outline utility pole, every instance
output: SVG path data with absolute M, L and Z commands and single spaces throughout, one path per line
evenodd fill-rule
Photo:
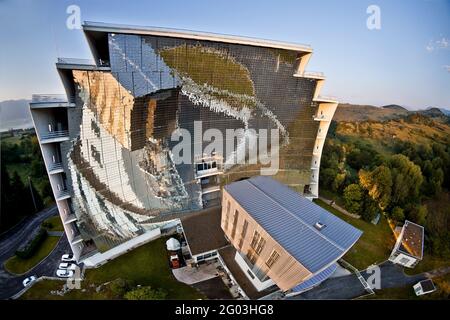
M 31 180 L 29 175 L 28 178 L 30 191 L 32 198 L 35 209 L 36 214 L 38 211 L 37 206 L 35 200 L 34 194 L 32 189 L 31 186 Z

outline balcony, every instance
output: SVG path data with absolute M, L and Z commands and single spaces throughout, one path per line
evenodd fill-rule
M 70 193 L 67 188 L 62 190 L 57 190 L 55 193 L 56 200 L 59 201 L 67 199 L 71 197 Z
M 314 101 L 330 103 L 338 103 L 338 101 L 337 97 L 333 96 L 323 95 L 319 95 L 318 97 L 314 99 Z
M 61 162 L 57 162 L 49 164 L 48 168 L 49 174 L 55 174 L 59 173 L 64 172 L 63 166 Z
M 75 214 L 71 213 L 64 219 L 63 223 L 65 224 L 69 224 L 73 222 L 77 221 L 77 216 L 76 218 Z
M 198 179 L 221 174 L 223 173 L 222 166 L 222 157 L 214 155 L 210 156 L 205 156 L 201 158 L 196 159 L 195 164 L 195 178 Z
M 79 234 L 77 235 L 70 241 L 71 245 L 73 245 L 83 242 L 83 239 L 81 235 Z
M 64 94 L 33 94 L 30 104 L 31 109 L 53 108 L 58 107 L 75 107 L 75 98 L 72 96 L 68 97 Z
M 323 72 L 310 71 L 306 71 L 302 73 L 298 73 L 294 74 L 294 77 L 302 77 L 316 79 L 325 79 L 325 76 Z
M 328 116 L 324 114 L 315 114 L 317 115 L 313 115 L 313 119 L 316 121 L 331 121 L 331 117 Z
M 66 69 L 73 70 L 71 69 L 82 70 L 97 70 L 110 71 L 110 65 L 109 61 L 101 60 L 95 61 L 91 59 L 68 58 L 58 58 L 56 65 L 58 69 Z
M 56 131 L 53 131 L 40 134 L 40 140 L 41 144 L 52 143 L 65 141 L 69 140 L 69 134 L 68 130 L 60 130 Z

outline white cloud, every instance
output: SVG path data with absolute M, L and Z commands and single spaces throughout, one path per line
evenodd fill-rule
M 445 65 L 443 66 L 447 71 L 448 72 L 450 73 L 450 65 Z
M 439 46 L 437 47 L 444 48 L 448 48 L 450 43 L 450 40 L 444 37 L 441 39 L 436 41 L 436 44 Z
M 431 52 L 435 50 L 442 49 L 450 49 L 450 39 L 445 37 L 443 37 L 437 40 L 430 40 L 426 47 L 424 48 L 429 52 Z

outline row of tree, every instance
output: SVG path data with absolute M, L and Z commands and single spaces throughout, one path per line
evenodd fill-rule
M 11 227 L 25 217 L 36 213 L 44 208 L 44 203 L 48 203 L 53 201 L 53 197 L 51 187 L 45 169 L 38 142 L 36 136 L 32 135 L 30 136 L 24 136 L 20 139 L 20 143 L 15 143 L 2 141 L 1 148 L 1 182 L 0 223 L 0 230 L 3 231 Z M 22 172 L 23 177 L 16 171 L 10 168 L 19 168 Z
M 335 134 L 336 123 L 332 124 L 323 152 L 320 175 L 321 190 L 327 190 L 342 199 L 342 203 L 348 211 L 360 215 L 365 221 L 370 221 L 379 213 L 387 214 L 391 219 L 401 222 L 406 219 L 425 226 L 428 231 L 427 240 L 435 253 L 447 253 L 450 257 L 450 212 L 442 219 L 446 225 L 441 228 L 431 228 L 426 225 L 436 224 L 434 213 L 429 213 L 425 204 L 439 198 L 441 193 L 450 189 L 450 146 L 435 142 L 426 145 L 417 143 L 399 141 L 389 144 L 381 142 L 382 148 L 373 141 L 349 137 Z

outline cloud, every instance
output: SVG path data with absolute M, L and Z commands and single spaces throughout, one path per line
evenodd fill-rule
M 448 72 L 450 73 L 450 65 L 445 65 L 443 66 L 447 71 Z
M 439 46 L 437 47 L 444 48 L 448 48 L 450 43 L 450 40 L 444 37 L 441 39 L 436 41 L 436 44 Z
M 445 37 L 443 37 L 437 40 L 430 40 L 425 48 L 428 52 L 431 52 L 435 50 L 442 49 L 450 49 L 450 39 Z

